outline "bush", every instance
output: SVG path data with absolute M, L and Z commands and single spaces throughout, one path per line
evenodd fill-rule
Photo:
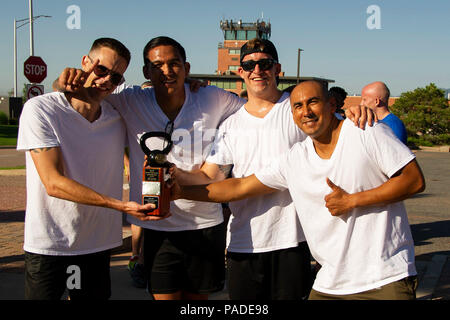
M 8 123 L 8 117 L 4 112 L 0 111 L 0 125 L 7 125 Z

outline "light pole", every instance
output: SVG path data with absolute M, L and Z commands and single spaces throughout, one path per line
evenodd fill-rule
M 299 83 L 300 75 L 300 57 L 301 51 L 305 51 L 304 50 L 299 48 L 298 51 L 298 56 L 297 71 L 297 84 Z
M 34 56 L 34 43 L 33 24 L 33 7 L 32 0 L 29 0 L 29 27 L 30 45 L 30 56 Z
M 35 17 L 18 20 L 14 19 L 14 97 L 17 97 L 17 34 L 16 30 L 21 27 L 26 25 L 30 23 L 32 25 L 33 21 L 41 17 L 50 18 L 51 16 L 44 15 L 40 15 Z M 34 53 L 34 49 L 33 38 L 32 33 L 30 36 L 30 55 L 32 56 Z M 30 29 L 30 33 L 34 32 L 33 31 L 31 26 Z M 21 25 L 17 26 L 18 21 L 18 23 L 23 22 Z M 30 12 L 32 11 L 31 9 Z

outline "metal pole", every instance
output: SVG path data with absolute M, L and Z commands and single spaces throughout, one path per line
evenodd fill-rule
M 300 55 L 302 50 L 303 52 L 303 50 L 299 48 L 298 51 L 298 56 L 297 71 L 297 84 L 299 83 L 300 77 Z
M 30 56 L 34 56 L 34 46 L 33 27 L 33 9 L 32 0 L 29 0 L 29 12 L 30 36 Z
M 16 19 L 14 19 L 14 97 L 17 97 L 17 44 L 16 27 Z

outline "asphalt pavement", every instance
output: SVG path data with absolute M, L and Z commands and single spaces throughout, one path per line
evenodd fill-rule
M 432 148 L 416 151 L 417 159 L 425 175 L 427 186 L 425 192 L 405 201 L 415 245 L 416 265 L 418 272 L 419 285 L 416 296 L 420 300 L 450 300 L 450 154 L 447 148 Z M 0 300 L 23 300 L 24 294 L 23 231 L 26 199 L 25 174 L 25 169 L 13 169 L 11 170 L 0 170 Z M 124 219 L 123 230 L 124 244 L 114 250 L 111 260 L 112 300 L 150 300 L 149 296 L 144 289 L 134 288 L 126 267 L 131 253 L 131 232 L 129 224 Z M 21 166 L 25 164 L 24 154 L 12 148 L 1 147 L 0 152 L 0 168 Z M 228 297 L 226 289 L 211 296 L 211 300 L 226 300 Z M 125 179 L 123 198 L 128 199 L 128 191 Z

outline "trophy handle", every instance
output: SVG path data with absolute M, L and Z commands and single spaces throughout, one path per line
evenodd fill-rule
M 158 150 L 157 153 L 162 153 L 167 155 L 170 151 L 173 145 L 173 142 L 170 135 L 168 133 L 162 132 L 147 132 L 142 135 L 140 139 L 140 145 L 144 153 L 149 157 L 152 152 L 155 152 L 149 149 L 146 144 L 146 140 L 149 138 L 156 137 L 164 138 L 165 141 L 167 141 L 167 146 L 161 151 Z

